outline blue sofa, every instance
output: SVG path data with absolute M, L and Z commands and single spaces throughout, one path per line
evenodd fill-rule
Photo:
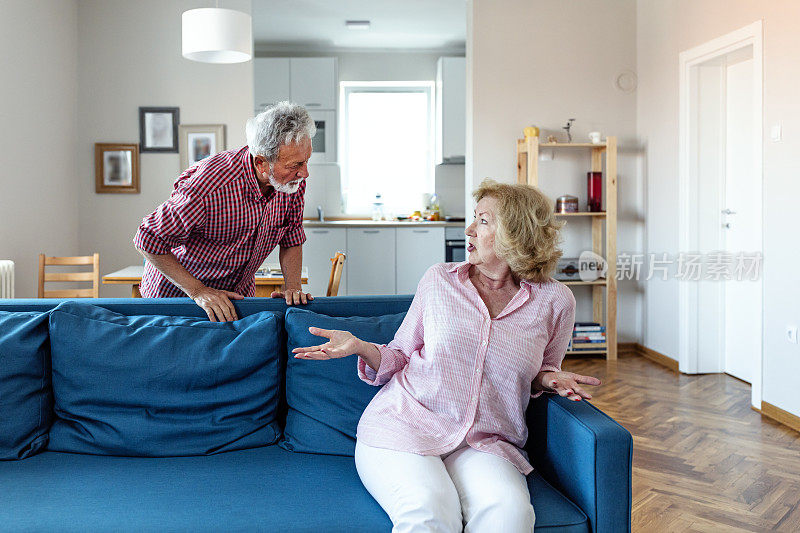
M 389 519 L 361 484 L 351 457 L 358 415 L 376 389 L 358 381 L 354 358 L 321 362 L 287 358 L 287 349 L 309 340 L 301 337 L 309 321 L 324 327 L 344 323 L 381 343 L 389 338 L 412 301 L 410 296 L 318 298 L 301 310 L 289 309 L 279 300 L 250 298 L 235 302 L 242 326 L 207 323 L 203 311 L 188 299 L 0 300 L 0 458 L 0 531 L 239 531 L 378 532 L 392 529 Z M 531 402 L 527 414 L 530 433 L 526 449 L 536 470 L 527 478 L 536 514 L 536 531 L 617 533 L 630 530 L 632 437 L 624 428 L 587 402 L 573 402 L 545 394 Z

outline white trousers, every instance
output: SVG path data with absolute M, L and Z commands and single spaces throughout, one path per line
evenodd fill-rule
M 529 533 L 533 531 L 535 516 L 525 478 L 511 463 L 500 457 L 473 449 L 464 443 L 454 451 L 442 456 L 428 456 L 368 446 L 357 441 L 355 452 L 355 461 L 358 473 L 365 487 L 387 513 L 393 524 L 393 533 L 439 532 L 496 533 Z

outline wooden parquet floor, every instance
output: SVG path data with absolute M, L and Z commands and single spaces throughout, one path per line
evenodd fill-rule
M 690 375 L 677 374 L 638 355 L 627 355 L 614 362 L 596 358 L 567 358 L 562 367 L 566 370 L 596 376 L 604 383 L 593 390 L 593 403 L 628 429 L 633 435 L 632 529 L 636 532 L 800 531 L 800 433 L 765 418 L 750 408 L 750 385 L 724 374 Z

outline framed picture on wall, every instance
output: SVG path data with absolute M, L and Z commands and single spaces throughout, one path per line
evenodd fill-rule
M 225 127 L 223 124 L 205 124 L 203 125 L 180 125 L 179 130 L 180 158 L 181 170 L 185 170 L 206 158 L 222 151 L 226 150 Z
M 139 107 L 140 142 L 141 152 L 178 152 L 179 107 Z
M 95 143 L 95 153 L 96 193 L 140 193 L 139 165 L 139 146 L 135 144 L 101 143 Z

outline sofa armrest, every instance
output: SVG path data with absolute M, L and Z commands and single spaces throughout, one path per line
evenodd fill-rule
M 631 500 L 632 436 L 628 431 L 604 413 L 586 401 L 575 402 L 553 395 L 544 394 L 538 398 L 532 399 L 526 413 L 529 435 L 526 447 L 531 462 L 543 477 L 582 509 L 589 519 L 592 533 L 613 533 L 631 530 Z

